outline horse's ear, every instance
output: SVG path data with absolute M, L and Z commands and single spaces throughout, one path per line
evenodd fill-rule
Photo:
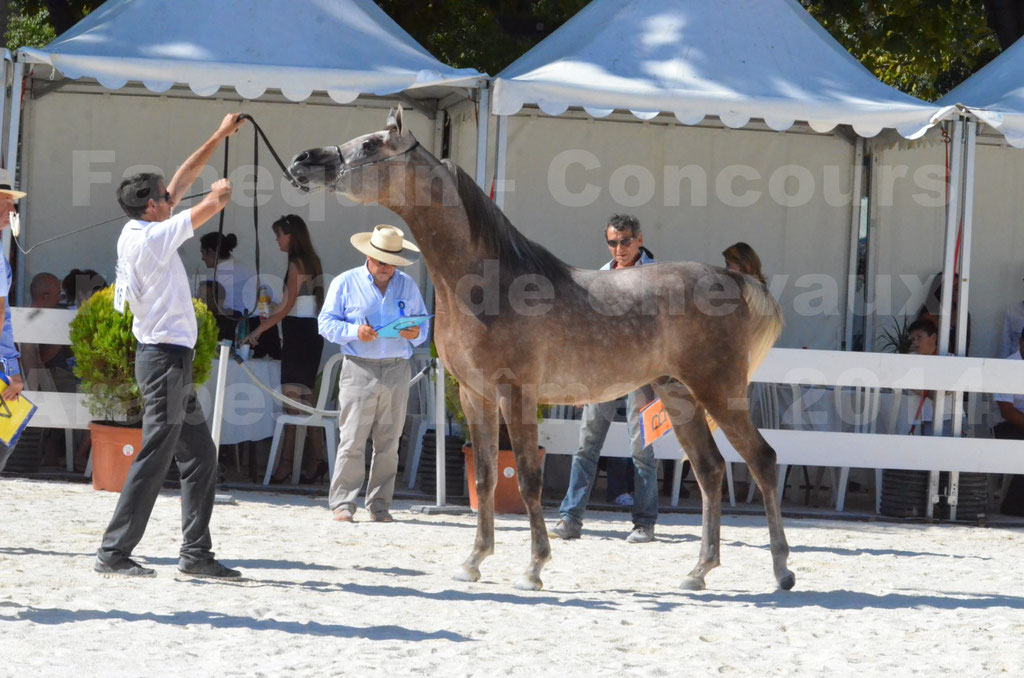
M 400 103 L 397 108 L 395 119 L 397 132 L 401 136 L 404 132 L 403 107 Z
M 386 126 L 388 130 L 394 131 L 400 137 L 404 132 L 403 109 L 402 105 L 400 103 L 397 109 L 391 109 L 389 112 Z

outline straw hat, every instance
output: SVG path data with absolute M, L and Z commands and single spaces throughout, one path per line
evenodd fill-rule
M 390 225 L 381 224 L 374 227 L 374 231 L 354 234 L 350 239 L 351 244 L 358 250 L 367 256 L 383 263 L 399 266 L 405 266 L 415 263 L 419 257 L 419 248 L 403 238 L 404 234 L 402 230 Z
M 15 200 L 25 197 L 27 194 L 21 191 L 12 190 L 12 183 L 10 173 L 5 169 L 0 169 L 0 193 L 11 196 Z

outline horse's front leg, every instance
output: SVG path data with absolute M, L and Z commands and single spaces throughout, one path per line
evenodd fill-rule
M 498 408 L 496 403 L 471 392 L 463 386 L 460 390 L 460 399 L 469 427 L 473 445 L 475 481 L 478 501 L 477 515 L 478 519 L 476 536 L 472 552 L 456 572 L 454 578 L 461 581 L 478 581 L 480 577 L 479 567 L 482 561 L 494 552 L 494 494 L 497 482 Z
M 517 588 L 527 590 L 540 590 L 543 586 L 540 574 L 544 565 L 551 557 L 550 546 L 541 508 L 542 478 L 538 444 L 538 427 L 536 418 L 537 400 L 535 395 L 525 394 L 521 388 L 515 386 L 510 389 L 508 396 L 500 397 L 500 407 L 508 426 L 518 471 L 517 475 L 519 490 L 527 510 L 531 532 L 531 557 L 529 567 L 517 584 Z

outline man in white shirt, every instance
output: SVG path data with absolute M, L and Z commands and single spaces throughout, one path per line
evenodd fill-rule
M 131 467 L 116 508 L 96 556 L 95 570 L 105 575 L 155 576 L 155 571 L 138 564 L 130 555 L 142 537 L 172 458 L 177 462 L 181 477 L 182 537 L 178 571 L 193 576 L 227 578 L 240 576 L 240 572 L 226 568 L 213 557 L 209 526 L 215 494 L 217 455 L 204 414 L 196 401 L 192 378 L 192 359 L 197 336 L 197 324 L 187 275 L 177 250 L 195 230 L 227 206 L 232 186 L 226 178 L 215 181 L 209 194 L 191 209 L 172 216 L 173 209 L 186 194 L 222 140 L 235 132 L 244 123 L 235 113 L 224 117 L 217 131 L 185 161 L 166 186 L 162 176 L 150 173 L 137 174 L 123 181 L 117 191 L 118 202 L 131 220 L 126 224 L 118 241 L 117 295 L 127 300 L 134 315 L 132 331 L 138 341 L 135 371 L 144 406 L 142 447 Z
M 993 430 L 994 436 L 999 439 L 1024 440 L 1024 395 L 1018 394 L 995 394 L 993 398 L 997 404 L 1004 421 L 996 425 Z M 1024 476 L 1014 474 L 1008 487 L 1000 509 L 1002 513 L 1012 515 L 1024 515 Z M 1018 345 L 1013 352 L 1004 356 L 1007 360 L 1022 360 L 1024 353 L 1024 330 L 1018 333 Z

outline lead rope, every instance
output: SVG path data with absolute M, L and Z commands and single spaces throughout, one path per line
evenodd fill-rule
M 19 251 L 26 255 L 39 246 L 103 225 L 119 220 L 125 219 L 125 215 L 120 214 L 111 218 L 61 234 L 43 240 L 25 249 L 19 241 L 20 230 L 16 233 L 12 228 L 12 238 Z M 310 189 L 302 185 L 294 179 L 286 167 L 262 130 L 251 116 L 243 113 L 240 117 L 249 120 L 253 125 L 256 132 L 263 140 L 284 175 L 297 190 L 308 193 Z M 182 198 L 182 202 L 188 200 L 204 197 L 210 191 L 203 191 Z M 228 139 L 225 139 L 224 177 L 227 173 L 228 159 Z M 218 250 L 220 244 L 220 240 L 223 236 L 223 210 L 220 217 L 221 225 L 218 230 Z M 253 157 L 257 157 L 256 152 Z
M 273 389 L 261 381 L 252 371 L 243 359 L 233 351 L 231 358 L 240 366 L 243 371 L 258 388 L 273 398 L 285 405 L 307 413 L 313 415 L 336 417 L 340 415 L 340 410 L 321 410 L 311 406 L 309 404 L 292 399 Z M 410 388 L 427 375 L 436 365 L 436 359 L 431 359 L 409 382 Z M 321 388 L 329 388 L 333 386 L 322 382 Z

